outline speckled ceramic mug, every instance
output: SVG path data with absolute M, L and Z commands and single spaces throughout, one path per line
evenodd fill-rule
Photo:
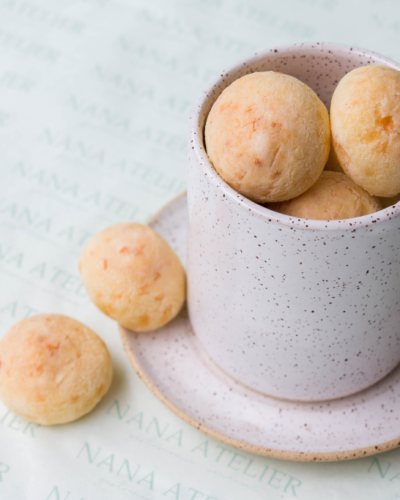
M 223 89 L 238 78 L 251 72 L 273 70 L 292 75 L 312 87 L 329 109 L 332 94 L 339 80 L 353 68 L 373 63 L 387 65 L 400 70 L 400 65 L 374 53 L 336 44 L 302 44 L 273 49 L 256 55 L 225 72 L 203 92 L 192 114 L 190 124 L 190 168 L 188 190 L 189 219 L 190 223 L 187 260 L 188 292 L 188 306 L 191 323 L 202 346 L 219 367 L 242 383 L 263 393 L 285 399 L 311 401 L 338 398 L 360 391 L 381 379 L 400 362 L 400 290 L 399 267 L 400 245 L 400 204 L 371 215 L 338 221 L 319 221 L 294 218 L 274 212 L 243 197 L 225 183 L 211 166 L 204 147 L 203 132 L 206 118 L 213 104 Z

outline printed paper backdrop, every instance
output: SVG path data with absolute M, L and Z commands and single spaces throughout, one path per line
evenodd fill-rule
M 164 500 L 220 500 L 313 499 L 400 500 L 400 450 L 361 460 L 332 464 L 307 464 L 263 458 L 225 446 L 190 427 L 163 406 L 138 379 L 123 350 L 115 323 L 100 313 L 89 301 L 76 268 L 83 245 L 94 233 L 107 226 L 122 221 L 143 222 L 186 187 L 188 115 L 201 89 L 226 67 L 256 51 L 294 42 L 329 41 L 364 47 L 400 61 L 400 3 L 396 0 L 281 0 L 146 0 L 0 0 L 0 337 L 17 321 L 41 312 L 63 313 L 84 322 L 103 338 L 111 351 L 115 372 L 111 390 L 91 414 L 71 424 L 46 428 L 23 421 L 0 403 L 0 500 L 62 500 L 157 499 Z

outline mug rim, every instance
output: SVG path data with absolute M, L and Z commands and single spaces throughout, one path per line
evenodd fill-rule
M 288 55 L 292 54 L 300 49 L 315 53 L 323 47 L 334 54 L 338 51 L 350 51 L 361 56 L 368 56 L 375 64 L 379 63 L 400 70 L 400 64 L 386 57 L 374 52 L 343 44 L 319 42 L 311 42 L 298 44 L 290 44 L 271 48 L 241 60 L 220 73 L 218 77 L 211 81 L 201 93 L 196 102 L 190 117 L 189 138 L 190 153 L 195 155 L 198 163 L 203 168 L 204 174 L 208 180 L 221 190 L 222 195 L 235 204 L 241 209 L 247 211 L 252 215 L 287 227 L 305 230 L 346 231 L 367 227 L 371 224 L 379 225 L 400 215 L 400 202 L 374 213 L 349 219 L 327 220 L 306 219 L 278 213 L 247 198 L 228 185 L 216 171 L 208 158 L 204 144 L 204 128 L 206 121 L 205 111 L 211 100 L 215 101 L 223 90 L 237 78 L 231 78 L 246 66 L 254 66 L 257 62 L 261 62 L 270 54 Z M 246 74 L 254 72 L 250 70 Z M 204 115 L 204 126 L 202 126 Z

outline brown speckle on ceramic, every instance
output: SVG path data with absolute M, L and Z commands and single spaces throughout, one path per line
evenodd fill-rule
M 176 319 L 168 325 L 152 333 L 136 333 L 120 328 L 123 345 L 132 364 L 147 387 L 172 411 L 191 425 L 214 438 L 248 452 L 284 459 L 303 461 L 332 461 L 352 459 L 387 451 L 400 445 L 400 368 L 395 370 L 381 382 L 356 395 L 334 401 L 311 403 L 283 401 L 266 396 L 244 386 L 227 375 L 214 364 L 198 343 L 185 308 Z M 187 228 L 187 205 L 185 196 L 180 196 L 151 222 L 152 227 L 167 240 L 185 263 Z
M 218 366 L 245 385 L 264 393 L 287 399 L 317 401 L 342 397 L 359 391 L 380 380 L 400 362 L 400 280 L 399 269 L 400 247 L 400 209 L 398 204 L 372 214 L 345 220 L 309 220 L 276 213 L 245 198 L 226 184 L 211 166 L 203 144 L 203 128 L 209 110 L 223 89 L 236 79 L 251 72 L 273 70 L 292 75 L 310 86 L 329 109 L 332 94 L 339 80 L 353 68 L 373 63 L 385 65 L 400 69 L 398 64 L 374 53 L 335 44 L 302 44 L 275 49 L 256 55 L 229 70 L 202 94 L 191 116 L 190 170 L 188 184 L 189 230 L 187 271 L 188 283 L 188 309 L 192 326 L 201 345 Z

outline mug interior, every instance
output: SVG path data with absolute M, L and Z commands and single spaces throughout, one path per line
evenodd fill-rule
M 224 72 L 204 90 L 196 104 L 191 117 L 191 145 L 199 161 L 212 182 L 216 182 L 228 197 L 235 202 L 263 217 L 270 218 L 277 222 L 291 226 L 295 225 L 303 229 L 343 230 L 343 222 L 350 227 L 361 227 L 371 223 L 371 217 L 375 224 L 399 213 L 399 203 L 378 212 L 379 216 L 372 214 L 351 219 L 326 221 L 293 218 L 283 214 L 279 214 L 240 195 L 227 184 L 217 173 L 208 159 L 204 142 L 204 129 L 207 117 L 214 103 L 225 88 L 238 78 L 254 72 L 275 71 L 290 75 L 298 79 L 313 89 L 326 106 L 329 112 L 333 93 L 338 83 L 347 73 L 356 68 L 370 64 L 378 64 L 388 66 L 400 71 L 400 64 L 373 52 L 338 44 L 324 43 L 310 43 L 278 47 L 255 55 L 241 62 Z

